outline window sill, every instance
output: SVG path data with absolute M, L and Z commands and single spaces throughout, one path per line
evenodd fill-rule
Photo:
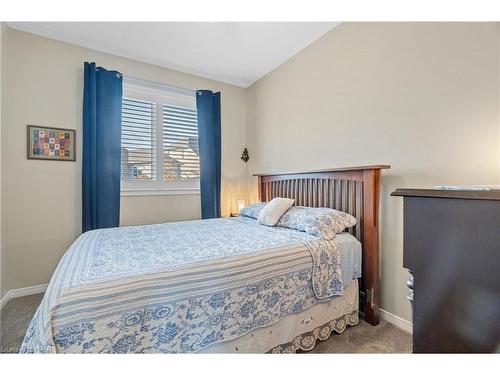
M 122 189 L 119 195 L 123 197 L 134 196 L 152 196 L 175 195 L 200 195 L 200 188 L 180 188 L 178 189 Z

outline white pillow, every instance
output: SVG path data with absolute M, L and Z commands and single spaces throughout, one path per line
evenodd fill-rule
M 264 207 L 261 211 L 257 219 L 257 224 L 262 224 L 268 226 L 274 226 L 278 222 L 281 217 L 294 203 L 294 199 L 284 198 L 278 197 L 273 199 L 268 203 Z

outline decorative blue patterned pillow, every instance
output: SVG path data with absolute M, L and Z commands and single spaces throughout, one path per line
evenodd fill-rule
M 243 208 L 240 212 L 240 215 L 257 219 L 262 209 L 266 206 L 267 202 L 262 202 L 264 203 L 256 203 Z
M 325 239 L 333 239 L 337 233 L 341 233 L 347 228 L 354 226 L 357 221 L 355 217 L 343 212 L 328 208 L 314 208 L 298 206 L 291 208 L 281 217 L 276 226 L 294 229 L 318 236 Z

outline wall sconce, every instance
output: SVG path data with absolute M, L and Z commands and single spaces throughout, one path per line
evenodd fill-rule
M 249 158 L 249 154 L 247 148 L 245 147 L 242 153 L 242 155 L 240 159 L 246 163 L 248 162 Z

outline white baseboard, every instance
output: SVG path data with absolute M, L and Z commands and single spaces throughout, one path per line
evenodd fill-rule
M 46 288 L 47 288 L 48 284 L 44 284 L 40 285 L 37 285 L 29 287 L 21 288 L 17 289 L 9 290 L 0 301 L 0 309 L 11 299 L 26 296 L 45 292 Z
M 411 322 L 391 313 L 382 309 L 379 309 L 380 313 L 380 318 L 386 321 L 407 332 L 412 333 L 413 329 L 412 324 Z

